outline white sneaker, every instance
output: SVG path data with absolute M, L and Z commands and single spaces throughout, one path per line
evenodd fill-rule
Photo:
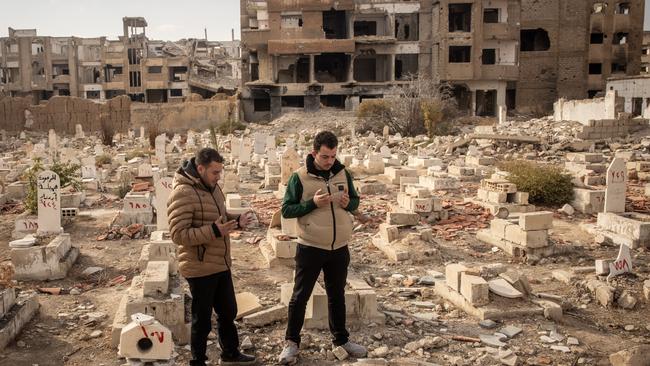
M 365 358 L 367 355 L 367 349 L 361 345 L 354 343 L 349 341 L 345 344 L 341 346 L 348 354 L 350 356 L 354 358 Z
M 280 364 L 285 365 L 291 365 L 296 363 L 299 351 L 298 345 L 294 341 L 287 340 L 284 348 L 280 354 L 278 360 Z

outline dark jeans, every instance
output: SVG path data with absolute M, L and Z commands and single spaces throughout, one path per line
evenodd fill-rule
M 207 339 L 212 327 L 211 320 L 213 308 L 217 316 L 217 327 L 222 355 L 233 356 L 239 354 L 239 342 L 237 330 L 234 322 L 237 312 L 237 306 L 231 273 L 227 271 L 203 277 L 187 278 L 192 297 L 191 351 L 192 355 L 191 365 L 205 365 L 207 343 Z
M 295 261 L 296 263 L 293 293 L 288 308 L 288 322 L 285 339 L 300 344 L 300 333 L 304 323 L 306 305 L 322 269 L 324 276 L 325 288 L 328 299 L 329 328 L 333 336 L 334 345 L 339 346 L 348 342 L 349 333 L 346 329 L 345 289 L 347 276 L 347 271 L 350 259 L 349 251 L 347 246 L 331 251 L 316 248 L 299 244 L 296 251 Z

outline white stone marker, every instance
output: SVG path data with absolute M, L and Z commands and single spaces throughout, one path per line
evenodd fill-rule
M 50 129 L 48 133 L 48 144 L 50 151 L 51 154 L 54 154 L 58 148 L 57 140 L 57 136 L 55 131 L 54 129 Z
M 621 213 L 625 212 L 626 182 L 627 184 L 627 172 L 625 160 L 620 158 L 614 158 L 607 170 L 605 198 L 604 212 Z
M 239 161 L 242 163 L 247 163 L 251 161 L 251 158 L 253 147 L 251 139 L 247 138 L 242 138 L 241 144 L 241 148 L 239 156 Z
M 60 194 L 60 179 L 58 175 L 51 171 L 43 171 L 38 175 L 37 180 L 38 233 L 58 233 L 62 232 L 61 225 Z
M 166 165 L 166 161 L 165 156 L 166 152 L 165 148 L 166 142 L 166 135 L 164 134 L 160 134 L 162 135 L 158 135 L 155 139 L 155 155 L 158 161 L 159 165 L 163 166 Z
M 609 263 L 609 274 L 607 278 L 608 280 L 615 276 L 628 272 L 632 272 L 632 259 L 630 253 L 630 248 L 621 242 L 619 252 L 617 258 L 613 263 Z
M 155 202 L 157 214 L 157 230 L 168 230 L 169 226 L 168 222 L 167 209 L 167 201 L 172 190 L 172 183 L 173 179 L 170 177 L 165 177 L 158 179 L 155 185 L 155 191 L 156 193 Z
M 293 172 L 295 172 L 300 166 L 299 156 L 296 151 L 292 148 L 287 148 L 287 150 L 282 154 L 280 163 L 281 167 L 281 184 L 287 185 L 289 179 Z
M 93 157 L 89 157 L 81 159 L 82 165 L 81 169 L 82 175 L 82 179 L 92 179 L 97 178 L 95 162 L 95 158 Z
M 153 175 L 152 167 L 150 164 L 144 163 L 145 164 L 141 164 L 138 168 L 138 177 L 152 177 Z
M 79 139 L 84 138 L 85 138 L 85 133 L 84 135 L 83 129 L 81 124 L 76 124 L 75 127 L 75 138 Z
M 258 133 L 254 135 L 254 145 L 253 150 L 255 154 L 262 155 L 265 153 L 266 149 L 266 145 L 267 135 L 265 134 Z

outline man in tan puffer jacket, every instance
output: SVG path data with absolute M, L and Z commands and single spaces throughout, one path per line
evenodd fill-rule
M 211 318 L 213 308 L 217 316 L 217 327 L 221 349 L 221 365 L 249 365 L 257 363 L 255 357 L 244 354 L 239 351 L 239 339 L 234 321 L 237 313 L 237 307 L 231 273 L 231 261 L 229 233 L 238 228 L 244 228 L 252 221 L 252 212 L 239 216 L 230 215 L 226 212 L 224 195 L 217 183 L 224 168 L 223 158 L 215 149 L 205 148 L 198 151 L 195 157 L 183 162 L 175 174 L 172 192 L 168 200 L 168 211 L 169 229 L 172 240 L 178 245 L 179 272 L 188 282 L 192 296 L 191 357 L 190 365 L 204 366 L 207 359 L 206 352 L 208 334 L 211 330 Z

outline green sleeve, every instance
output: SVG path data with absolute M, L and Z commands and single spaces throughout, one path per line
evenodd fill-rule
M 348 172 L 346 168 L 345 172 L 348 184 L 348 193 L 350 200 L 349 204 L 345 209 L 348 211 L 353 212 L 357 210 L 359 206 L 360 202 L 360 198 L 354 186 L 353 179 L 349 172 Z
M 290 178 L 287 184 L 287 188 L 283 199 L 281 213 L 284 218 L 296 218 L 304 216 L 310 213 L 317 207 L 312 198 L 305 202 L 301 202 L 303 188 L 298 176 L 295 172 Z

